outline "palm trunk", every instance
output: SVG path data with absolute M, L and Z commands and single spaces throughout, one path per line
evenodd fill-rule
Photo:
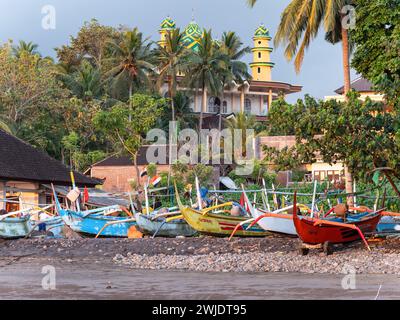
M 204 84 L 203 83 L 202 92 L 203 93 L 202 100 L 202 104 L 200 113 L 199 126 L 199 133 L 200 133 L 203 127 L 203 113 L 205 109 L 206 111 L 207 101 L 207 90 Z
M 175 109 L 173 91 L 172 77 L 170 77 L 168 82 L 169 88 L 169 94 L 171 101 L 172 119 L 173 123 L 172 128 L 172 134 L 170 131 L 169 140 L 169 168 L 168 179 L 167 183 L 169 189 L 170 184 L 172 169 L 172 162 L 171 151 L 173 147 L 173 143 L 177 140 L 175 138 L 177 135 L 177 129 L 175 126 Z
M 343 28 L 342 29 L 342 47 L 343 61 L 344 81 L 344 94 L 347 95 L 347 94 L 351 89 L 350 68 L 350 58 L 349 47 L 348 30 Z
M 132 120 L 131 111 L 132 113 L 132 93 L 133 89 L 132 87 L 132 83 L 130 83 L 129 88 L 129 105 L 130 109 L 129 118 L 129 122 L 133 121 Z
M 141 185 L 141 181 L 140 172 L 137 162 L 137 153 L 136 153 L 133 158 L 135 168 L 137 179 L 137 190 L 138 188 L 137 192 L 140 189 Z
M 347 29 L 342 28 L 341 33 L 342 31 L 342 47 L 343 61 L 344 83 L 344 93 L 346 97 L 346 100 L 348 100 L 347 95 L 351 90 L 350 67 L 350 59 L 349 46 L 348 31 Z M 353 177 L 347 166 L 345 166 L 345 187 L 346 193 L 353 193 Z M 347 197 L 347 202 L 348 206 L 354 206 L 354 197 L 352 196 Z
M 172 118 L 172 121 L 175 121 L 175 112 L 174 97 L 173 90 L 172 77 L 170 77 L 169 82 L 169 94 L 171 101 Z

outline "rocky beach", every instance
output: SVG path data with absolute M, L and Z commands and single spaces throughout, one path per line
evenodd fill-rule
M 0 243 L 0 265 L 6 263 L 13 263 L 13 261 L 43 259 L 50 261 L 61 261 L 68 263 L 83 261 L 91 261 L 95 263 L 112 263 L 134 269 L 195 271 L 202 272 L 276 272 L 319 274 L 342 274 L 348 272 L 354 272 L 360 274 L 400 274 L 400 240 L 395 238 L 391 239 L 377 239 L 370 241 L 371 251 L 367 250 L 361 243 L 355 243 L 345 246 L 335 246 L 333 254 L 328 256 L 318 249 L 313 250 L 306 256 L 302 256 L 299 251 L 299 239 L 275 236 L 259 239 L 243 239 L 237 238 L 230 241 L 224 238 L 201 237 L 197 238 L 169 239 L 164 238 L 154 239 L 147 238 L 134 240 L 122 239 L 59 239 L 55 240 L 35 239 L 11 241 L 4 241 Z

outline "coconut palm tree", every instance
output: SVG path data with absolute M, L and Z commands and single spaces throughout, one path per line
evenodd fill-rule
M 101 71 L 97 68 L 92 66 L 90 62 L 83 60 L 79 68 L 75 71 L 69 74 L 62 66 L 58 66 L 59 74 L 60 79 L 64 84 L 71 92 L 75 96 L 83 100 L 97 99 L 101 97 L 103 93 L 103 88 Z
M 165 46 L 159 45 L 156 51 L 156 58 L 158 65 L 158 71 L 157 88 L 160 88 L 167 80 L 168 84 L 168 93 L 171 101 L 172 121 L 175 121 L 175 108 L 174 103 L 177 86 L 177 75 L 183 71 L 184 63 L 184 59 L 187 54 L 187 50 L 182 43 L 183 33 L 181 33 L 179 28 L 172 30 L 166 35 L 166 42 Z
M 285 51 L 285 55 L 288 60 L 294 59 L 295 69 L 299 73 L 304 57 L 305 51 L 309 46 L 312 40 L 316 37 L 321 26 L 323 25 L 325 33 L 325 39 L 332 44 L 342 42 L 343 69 L 344 77 L 344 93 L 346 97 L 351 88 L 350 69 L 350 50 L 348 29 L 344 25 L 342 21 L 344 17 L 342 10 L 344 6 L 353 4 L 355 0 L 292 0 L 282 14 L 280 24 L 274 40 L 275 45 L 286 45 Z M 353 180 L 351 172 L 345 167 L 346 193 L 353 193 Z M 257 0 L 246 0 L 250 6 L 254 6 Z M 349 206 L 353 204 L 353 198 L 349 196 L 348 201 Z
M 202 100 L 202 104 L 199 121 L 199 130 L 201 130 L 203 125 L 203 113 L 206 109 L 208 92 L 214 95 L 217 95 L 221 93 L 223 89 L 223 78 L 229 69 L 227 57 L 222 51 L 217 43 L 213 40 L 211 31 L 204 30 L 203 35 L 200 41 L 198 49 L 187 56 L 184 69 L 185 71 L 185 77 L 182 83 L 195 90 L 201 89 L 203 94 Z
M 111 52 L 111 56 L 105 60 L 111 65 L 111 69 L 105 74 L 112 80 L 112 84 L 111 88 L 114 94 L 120 95 L 126 97 L 126 90 L 130 101 L 134 88 L 141 88 L 150 84 L 150 76 L 154 71 L 154 66 L 153 64 L 154 56 L 151 50 L 151 45 L 147 39 L 143 39 L 142 33 L 136 28 L 132 30 L 127 30 L 123 32 L 120 39 L 108 41 L 107 44 L 109 47 Z
M 234 148 L 230 147 L 229 148 L 232 152 L 232 160 L 239 160 L 245 159 L 247 154 L 251 150 L 246 150 L 249 143 L 253 144 L 253 139 L 255 138 L 255 134 L 251 134 L 249 135 L 247 130 L 255 128 L 256 124 L 256 119 L 254 115 L 250 115 L 243 112 L 237 114 L 233 117 L 228 118 L 230 119 L 225 119 L 225 124 L 227 128 L 231 131 L 231 141 L 223 141 L 223 147 L 227 143 Z M 236 137 L 235 132 L 240 131 L 240 142 L 236 141 Z M 229 152 L 225 148 L 224 153 Z M 238 146 L 238 142 L 241 144 Z
M 40 54 L 37 49 L 38 49 L 38 45 L 33 43 L 34 42 L 26 42 L 22 40 L 20 40 L 18 45 L 14 47 L 13 48 L 13 53 L 18 59 L 23 51 L 33 55 L 40 55 Z
M 226 81 L 232 80 L 238 83 L 242 83 L 247 80 L 251 80 L 251 75 L 249 74 L 247 64 L 242 61 L 243 56 L 251 52 L 251 48 L 247 46 L 243 48 L 243 44 L 238 36 L 235 32 L 229 31 L 231 32 L 224 32 L 221 39 L 220 44 L 220 48 L 223 54 L 227 55 L 227 59 L 229 66 L 229 70 L 228 74 L 230 77 Z
M 249 72 L 247 64 L 240 60 L 246 54 L 251 52 L 251 48 L 247 46 L 243 48 L 243 44 L 238 36 L 235 32 L 230 31 L 223 33 L 220 43 L 219 43 L 221 51 L 225 54 L 228 64 L 228 69 L 223 78 L 223 83 L 224 87 L 229 86 L 234 83 L 243 85 L 244 81 L 248 81 L 252 78 Z M 221 132 L 222 126 L 222 116 L 220 111 L 219 129 Z
M 346 95 L 351 89 L 350 72 L 350 49 L 348 31 L 342 23 L 343 16 L 342 9 L 344 6 L 353 4 L 355 0 L 292 0 L 292 2 L 287 6 L 282 14 L 280 23 L 274 41 L 275 45 L 285 45 L 285 55 L 288 60 L 294 59 L 296 73 L 299 72 L 304 58 L 305 51 L 309 46 L 312 40 L 316 37 L 321 26 L 323 25 L 325 33 L 325 39 L 332 44 L 342 42 L 343 67 L 344 77 L 344 91 Z M 246 0 L 250 6 L 254 6 L 258 0 Z

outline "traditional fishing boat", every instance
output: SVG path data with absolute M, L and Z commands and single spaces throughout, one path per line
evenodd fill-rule
M 222 237 L 230 236 L 233 230 L 239 225 L 241 226 L 237 231 L 237 236 L 244 237 L 263 237 L 270 234 L 258 226 L 253 226 L 246 230 L 250 223 L 240 225 L 240 224 L 248 220 L 251 216 L 232 216 L 230 208 L 237 205 L 232 202 L 229 202 L 210 207 L 203 209 L 197 210 L 182 204 L 180 197 L 176 190 L 176 196 L 179 208 L 182 214 L 182 216 L 193 229 L 203 234 Z
M 307 245 L 323 245 L 325 253 L 330 253 L 329 245 L 332 244 L 346 243 L 356 241 L 362 239 L 367 248 L 370 249 L 366 240 L 364 234 L 369 233 L 374 233 L 381 218 L 380 211 L 374 212 L 365 212 L 348 216 L 344 219 L 340 217 L 336 217 L 321 219 L 306 217 L 299 217 L 297 210 L 297 195 L 295 192 L 294 196 L 293 219 L 295 227 L 300 239 Z M 308 248 L 303 246 L 303 254 L 308 254 Z
M 398 233 L 400 232 L 400 213 L 396 212 L 387 211 L 382 209 L 384 211 L 380 211 L 380 213 L 382 217 L 377 226 L 376 230 L 377 234 L 383 235 L 387 234 Z M 373 212 L 373 210 L 367 207 L 363 206 L 359 207 L 350 208 L 354 211 L 359 212 Z
M 159 214 L 155 212 L 148 214 L 143 214 L 136 212 L 135 217 L 139 230 L 143 233 L 154 237 L 158 236 L 163 237 L 173 237 L 182 236 L 189 237 L 194 236 L 197 232 L 183 219 L 178 219 L 170 221 L 167 221 L 167 218 L 171 216 L 171 214 Z M 174 215 L 181 214 L 179 212 Z
M 15 217 L 7 217 L 3 219 L 0 219 L 0 238 L 10 239 L 14 239 L 26 237 L 30 233 L 32 226 L 30 221 L 30 217 L 28 215 L 20 218 L 19 217 L 13 218 Z
M 47 219 L 43 221 L 32 221 L 30 215 L 25 215 L 27 216 L 21 217 L 7 218 L 0 220 L 0 238 L 10 239 L 23 238 L 32 235 L 34 236 L 34 231 L 41 231 L 46 232 L 46 235 L 50 235 L 54 237 L 60 237 L 62 229 L 64 223 L 61 217 L 54 217 Z
M 31 219 L 31 224 L 32 228 L 31 233 L 32 236 L 35 236 L 35 233 L 32 231 L 36 231 L 45 233 L 47 237 L 52 237 L 59 238 L 63 237 L 62 234 L 63 228 L 65 225 L 64 221 L 63 221 L 62 217 L 58 216 L 53 216 L 55 217 L 49 217 L 49 218 L 38 221 L 34 220 Z
M 130 217 L 111 216 L 112 213 L 124 212 L 128 213 L 121 206 L 117 205 L 82 211 L 75 211 L 62 208 L 55 192 L 53 190 L 57 211 L 59 215 L 63 220 L 72 230 L 81 234 L 90 236 L 115 237 L 127 237 L 130 228 L 137 225 L 134 218 Z
M 25 209 L 0 215 L 0 237 L 10 239 L 34 236 L 34 231 L 41 231 L 44 235 L 60 236 L 64 223 L 61 217 L 51 216 L 39 217 L 39 214 L 47 211 L 53 205 L 50 205 L 44 208 L 34 207 Z M 50 229 L 52 233 L 49 233 Z
M 250 222 L 249 228 L 257 224 L 266 231 L 283 234 L 294 236 L 298 236 L 293 221 L 293 216 L 290 211 L 293 210 L 293 205 L 271 212 L 270 212 L 257 208 L 256 209 L 248 198 L 246 191 L 243 188 L 243 193 L 245 204 L 249 210 L 248 210 L 253 218 L 249 220 L 245 223 Z M 232 236 L 236 233 L 238 226 L 232 234 Z M 304 206 L 307 210 L 309 209 L 305 206 Z
M 59 209 L 59 214 L 67 225 L 74 231 L 84 235 L 91 236 L 114 237 L 127 237 L 130 228 L 137 225 L 134 219 L 131 218 L 110 216 L 105 214 L 107 210 L 114 210 L 116 211 L 121 210 L 119 206 L 112 206 L 108 207 L 87 211 L 78 212 L 70 210 Z

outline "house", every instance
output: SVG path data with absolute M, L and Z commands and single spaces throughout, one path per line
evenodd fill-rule
M 295 170 L 304 173 L 304 177 L 303 180 L 307 182 L 316 180 L 319 181 L 323 181 L 327 180 L 331 182 L 338 182 L 344 180 L 344 167 L 342 163 L 330 164 L 324 162 L 320 159 L 317 159 L 317 161 L 313 163 L 305 163 Z M 262 149 L 263 146 L 267 146 L 278 150 L 282 150 L 287 147 L 288 148 L 295 146 L 296 142 L 295 136 L 260 136 L 258 141 L 260 158 L 262 159 L 266 156 Z M 286 186 L 293 182 L 293 171 L 280 171 L 277 175 L 277 182 L 281 185 Z M 272 164 L 269 169 L 275 169 Z
M 378 92 L 373 89 L 373 84 L 368 80 L 364 78 L 360 77 L 351 82 L 351 88 L 360 94 L 360 99 L 365 100 L 367 96 L 373 101 L 380 102 L 384 102 L 384 95 Z M 336 95 L 330 96 L 325 96 L 325 101 L 329 100 L 334 99 L 338 101 L 345 101 L 344 90 L 344 86 L 343 86 L 335 90 Z
M 102 189 L 108 192 L 127 192 L 131 191 L 130 182 L 137 179 L 136 169 L 132 159 L 130 156 L 120 155 L 112 155 L 92 165 L 85 173 L 97 179 L 101 179 L 103 182 Z M 137 163 L 140 173 L 151 163 L 147 160 L 147 152 L 150 146 L 142 146 L 137 157 Z M 157 166 L 157 172 L 158 174 L 169 171 L 170 167 L 168 161 L 160 163 L 155 163 Z M 141 184 L 145 183 L 147 177 L 142 177 Z
M 35 148 L 23 141 L 1 130 L 0 131 L 0 200 L 0 209 L 5 209 L 8 211 L 20 210 L 25 208 L 20 208 L 19 201 L 30 207 L 40 204 L 44 204 L 51 203 L 51 193 L 43 186 L 46 184 L 52 184 L 56 186 L 72 186 L 70 173 L 70 169 L 58 161 L 52 158 L 45 153 Z M 102 183 L 102 181 L 88 177 L 75 171 L 74 173 L 76 185 L 79 187 L 94 187 Z

